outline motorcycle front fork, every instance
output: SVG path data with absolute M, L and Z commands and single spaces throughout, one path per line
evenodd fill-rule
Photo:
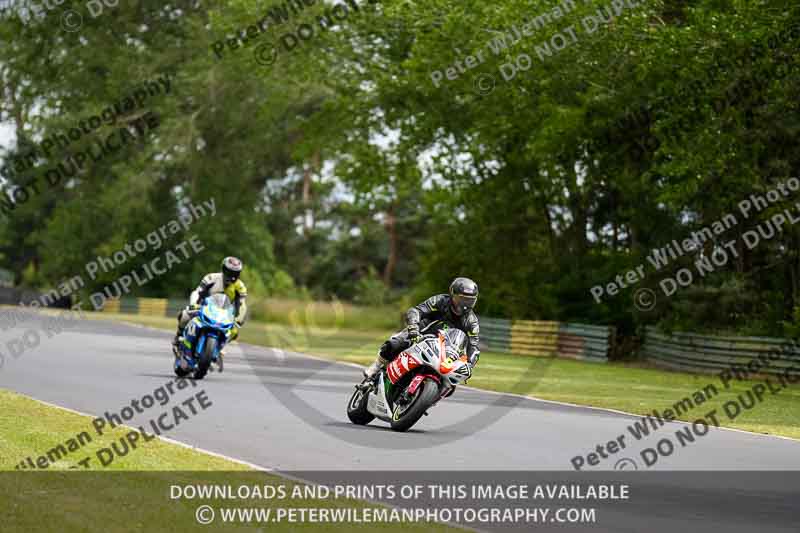
M 377 390 L 375 379 L 366 378 L 360 383 L 355 385 L 355 388 L 364 391 L 370 391 Z

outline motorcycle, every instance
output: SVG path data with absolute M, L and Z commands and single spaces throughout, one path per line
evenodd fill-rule
M 183 332 L 184 341 L 180 343 L 175 355 L 174 372 L 179 377 L 184 377 L 193 373 L 194 379 L 202 379 L 210 369 L 212 363 L 220 363 L 220 352 L 228 340 L 231 331 L 235 324 L 235 312 L 234 307 L 227 296 L 223 294 L 216 294 L 207 298 L 197 313 L 187 324 Z
M 465 354 L 467 339 L 463 331 L 452 328 L 423 336 L 422 340 L 401 353 L 383 370 L 371 379 L 367 378 L 359 384 L 350 399 L 347 410 L 348 417 L 353 424 L 366 425 L 376 418 L 390 423 L 392 430 L 403 432 L 411 428 L 434 405 L 454 392 L 456 386 L 470 378 L 472 369 Z

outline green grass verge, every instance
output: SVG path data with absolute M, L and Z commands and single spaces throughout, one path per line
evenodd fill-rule
M 97 451 L 120 441 L 131 429 L 119 427 L 105 431 L 99 436 L 91 425 L 92 418 L 56 408 L 21 395 L 0 389 L 0 446 L 0 470 L 14 470 L 20 461 L 30 456 L 35 463 L 37 457 L 58 444 L 63 444 L 81 432 L 87 432 L 92 440 L 73 452 L 68 452 L 49 465 L 48 470 L 65 470 L 77 468 L 86 470 L 77 463 L 89 455 L 92 459 L 88 462 L 89 470 L 112 471 L 151 470 L 161 471 L 170 470 L 197 470 L 206 471 L 229 470 L 252 470 L 245 466 L 157 439 L 146 442 L 139 441 L 136 448 L 123 457 L 118 456 L 105 468 L 95 459 Z
M 271 298 L 251 301 L 248 297 L 248 315 L 255 321 L 292 326 L 310 326 L 324 328 L 364 329 L 375 330 L 399 327 L 402 323 L 402 314 L 405 308 L 399 305 L 371 306 L 354 305 L 349 303 L 336 301 L 330 302 L 310 301 L 280 298 Z
M 724 404 L 746 393 L 757 381 L 733 381 L 726 390 L 716 377 L 651 368 L 636 364 L 611 363 L 603 364 L 552 358 L 532 357 L 484 352 L 474 377 L 469 382 L 469 386 L 501 392 L 512 392 L 545 399 L 619 410 L 645 415 L 657 409 L 661 412 L 712 383 L 719 393 L 683 414 L 677 419 L 693 421 L 716 408 L 721 425 L 760 433 L 800 438 L 800 384 L 784 389 L 778 394 L 765 396 L 763 401 L 730 421 L 723 411 Z M 365 364 L 371 362 L 378 347 L 391 331 L 320 328 L 251 322 L 244 328 L 241 338 L 243 342 L 286 349 L 332 359 Z M 168 318 L 131 315 L 114 315 L 103 313 L 95 316 L 172 330 L 176 322 Z
M 91 417 L 68 412 L 11 392 L 0 390 L 0 470 L 6 470 L 0 477 L 0 500 L 3 510 L 2 531 L 15 532 L 51 531 L 65 532 L 194 531 L 202 530 L 273 531 L 450 531 L 454 529 L 437 524 L 411 524 L 351 523 L 345 524 L 279 523 L 221 524 L 219 520 L 207 527 L 196 524 L 195 513 L 198 506 L 208 504 L 216 508 L 225 507 L 297 508 L 367 508 L 375 505 L 344 498 L 308 499 L 292 496 L 292 489 L 299 484 L 277 476 L 253 470 L 240 464 L 156 439 L 150 441 L 104 468 L 98 464 L 88 469 L 71 470 L 75 465 L 71 455 L 52 464 L 48 470 L 26 471 L 15 470 L 15 466 L 27 456 L 36 456 L 83 431 L 91 431 Z M 171 499 L 170 485 L 211 484 L 238 486 L 284 485 L 287 495 L 286 499 L 253 499 L 249 500 Z M 87 455 L 124 437 L 128 429 L 117 428 L 94 438 L 76 453 L 75 457 Z

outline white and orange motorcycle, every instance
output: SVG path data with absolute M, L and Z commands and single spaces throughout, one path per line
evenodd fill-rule
M 366 425 L 376 417 L 389 423 L 394 431 L 407 431 L 436 403 L 454 392 L 455 386 L 466 381 L 471 375 L 471 367 L 465 354 L 468 339 L 462 330 L 452 328 L 423 336 L 422 340 L 401 353 L 382 371 L 372 380 L 366 379 L 358 385 L 348 404 L 347 413 L 352 423 Z

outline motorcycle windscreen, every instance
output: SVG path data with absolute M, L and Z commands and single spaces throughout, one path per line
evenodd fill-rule
M 468 342 L 467 336 L 462 330 L 455 328 L 450 328 L 446 331 L 445 335 L 447 342 L 448 357 L 451 353 L 451 350 L 457 354 L 457 357 L 465 353 Z
M 206 301 L 206 307 L 204 311 L 207 319 L 216 324 L 218 324 L 222 327 L 229 327 L 234 322 L 234 308 L 228 297 L 222 293 L 211 295 Z

